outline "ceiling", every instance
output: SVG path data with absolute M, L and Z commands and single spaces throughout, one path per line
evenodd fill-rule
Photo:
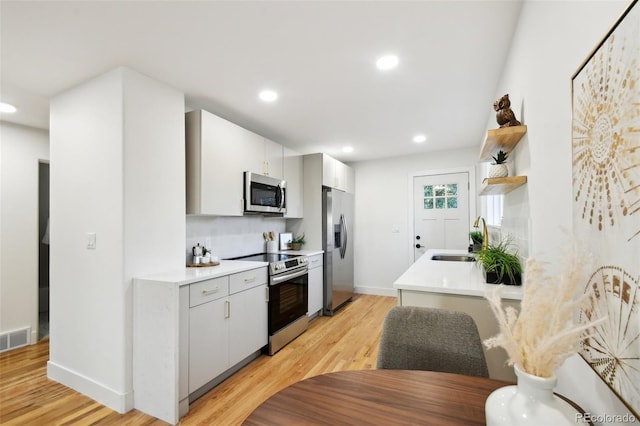
M 0 1 L 0 100 L 17 106 L 17 114 L 2 114 L 2 120 L 48 129 L 48 99 L 118 66 L 126 66 L 185 92 L 186 110 L 202 108 L 266 137 L 304 153 L 325 152 L 348 162 L 480 145 L 491 113 L 498 83 L 522 4 L 520 0 L 471 1 L 146 1 Z M 379 56 L 390 53 L 399 56 L 398 68 L 382 72 L 374 65 Z M 271 104 L 260 101 L 256 95 L 263 87 L 278 91 L 279 99 Z M 428 140 L 420 145 L 412 142 L 414 134 L 424 133 Z M 342 146 L 353 146 L 353 153 L 342 153 Z

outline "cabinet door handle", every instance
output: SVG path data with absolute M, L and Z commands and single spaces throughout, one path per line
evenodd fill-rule
M 311 261 L 311 263 L 315 263 L 319 262 L 319 259 L 315 259 Z
M 206 290 L 202 290 L 202 295 L 205 296 L 211 294 L 217 293 L 219 291 L 219 287 L 215 287 L 214 289 Z
M 266 300 L 264 301 L 269 302 L 270 299 L 269 294 L 269 287 L 265 287 L 266 295 L 265 294 Z
M 230 317 L 231 313 L 230 312 L 230 301 L 226 300 L 228 301 L 225 301 L 225 319 L 231 318 Z
M 254 276 L 250 278 L 245 278 L 244 281 L 246 283 L 250 283 L 255 281 L 256 280 L 256 276 Z

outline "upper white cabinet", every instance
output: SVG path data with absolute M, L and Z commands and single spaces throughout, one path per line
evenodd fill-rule
M 304 193 L 303 182 L 304 178 L 303 165 L 303 156 L 300 154 L 284 146 L 284 167 L 283 178 L 286 182 L 287 200 L 287 211 L 285 215 L 286 218 L 303 218 L 303 201 Z
M 284 177 L 284 147 L 281 145 L 268 139 L 264 138 L 264 155 L 263 170 L 262 174 L 276 178 L 283 179 Z
M 277 143 L 245 129 L 245 137 L 250 150 L 245 153 L 247 160 L 245 170 L 279 179 L 283 179 L 283 146 Z
M 354 192 L 353 184 L 354 178 L 354 172 L 352 168 L 326 154 L 318 154 L 322 156 L 322 185 L 352 193 Z
M 196 110 L 186 114 L 186 202 L 187 214 L 219 215 L 224 216 L 243 216 L 243 171 L 249 171 L 282 179 L 284 174 L 283 146 L 204 110 Z
M 256 152 L 252 147 L 253 140 L 246 130 L 228 121 L 202 110 L 186 113 L 186 206 L 187 214 L 204 214 L 234 216 L 241 216 L 243 212 L 243 173 L 247 169 L 247 152 Z

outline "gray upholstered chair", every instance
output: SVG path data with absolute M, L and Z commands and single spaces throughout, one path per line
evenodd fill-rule
M 481 341 L 477 327 L 472 317 L 463 312 L 417 307 L 393 307 L 384 320 L 376 368 L 438 371 L 485 377 L 489 377 Z

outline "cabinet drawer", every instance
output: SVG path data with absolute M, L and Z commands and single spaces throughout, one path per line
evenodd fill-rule
M 196 283 L 190 285 L 190 294 L 189 298 L 190 302 L 190 307 L 192 307 L 227 296 L 229 293 L 229 276 L 225 276 Z
M 263 267 L 231 275 L 230 278 L 230 294 L 231 294 L 268 283 L 267 267 Z
M 311 269 L 322 266 L 323 264 L 323 256 L 325 256 L 321 253 L 322 254 L 311 255 L 313 256 L 308 256 L 308 268 Z

